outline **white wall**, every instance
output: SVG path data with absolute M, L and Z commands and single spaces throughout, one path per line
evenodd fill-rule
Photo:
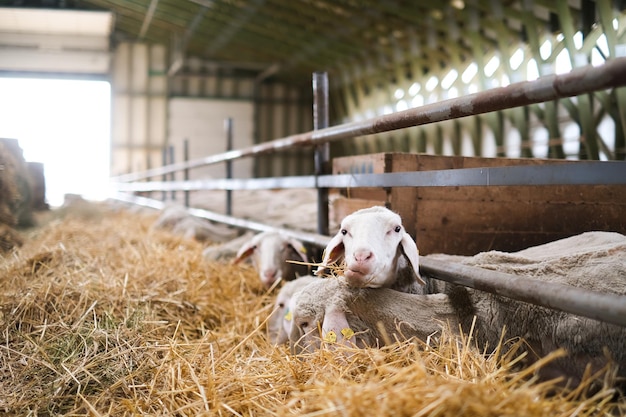
M 184 98 L 171 98 L 168 105 L 168 144 L 173 145 L 175 152 L 175 161 L 179 162 L 183 160 L 184 139 L 189 140 L 190 160 L 197 159 L 226 151 L 226 137 L 225 120 L 231 117 L 233 121 L 233 150 L 253 146 L 254 121 L 253 105 L 251 101 L 216 99 Z M 223 178 L 225 174 L 225 163 L 220 163 L 201 168 L 195 168 L 190 171 L 190 178 L 194 179 L 208 177 Z M 233 161 L 233 177 L 238 178 L 251 178 L 253 171 L 253 160 L 249 158 L 244 158 Z M 182 174 L 178 173 L 177 179 L 182 179 Z

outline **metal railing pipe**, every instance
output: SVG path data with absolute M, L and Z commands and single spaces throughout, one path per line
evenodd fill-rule
M 385 132 L 501 110 L 543 102 L 626 85 L 626 56 L 608 60 L 601 66 L 587 66 L 574 69 L 568 73 L 541 77 L 533 81 L 524 81 L 456 98 L 446 100 L 358 122 L 354 122 L 289 136 L 238 150 L 234 150 L 164 167 L 118 176 L 112 179 L 118 181 L 132 181 L 181 170 L 185 168 L 194 168 L 249 156 L 278 151 L 298 146 L 310 146 L 332 141 Z
M 626 296 L 608 293 L 600 293 L 577 287 L 538 280 L 525 276 L 521 276 L 434 259 L 421 256 L 420 261 L 420 270 L 439 279 L 473 288 L 479 290 L 525 302 L 614 324 L 626 327 Z

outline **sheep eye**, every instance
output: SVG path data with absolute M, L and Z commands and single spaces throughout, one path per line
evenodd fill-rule
M 347 231 L 346 229 L 341 229 L 341 234 L 345 236 L 348 232 Z
M 396 226 L 394 229 L 394 231 L 399 233 L 401 230 L 402 229 L 401 226 L 397 225 L 399 226 Z
M 308 322 L 302 322 L 300 325 L 301 328 L 306 329 L 304 328 L 308 327 Z
M 285 307 L 285 303 L 279 303 L 279 308 L 281 308 L 281 309 Z

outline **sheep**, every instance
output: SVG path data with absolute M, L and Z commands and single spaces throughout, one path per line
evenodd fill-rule
M 292 309 L 293 323 L 289 337 L 292 352 L 310 351 L 320 346 L 321 340 L 360 347 L 384 344 L 395 337 L 402 339 L 416 337 L 423 340 L 429 335 L 436 333 L 438 324 L 449 321 L 452 331 L 459 327 L 466 331 L 473 327 L 472 335 L 481 349 L 495 348 L 501 339 L 503 328 L 507 338 L 524 338 L 527 348 L 527 361 L 532 362 L 559 348 L 565 349 L 569 354 L 565 357 L 556 359 L 540 368 L 538 376 L 544 380 L 562 376 L 571 383 L 579 382 L 587 365 L 594 371 L 599 370 L 608 360 L 604 350 L 618 366 L 618 377 L 626 377 L 626 328 L 456 285 L 447 284 L 444 293 L 422 295 L 401 293 L 389 289 L 351 288 L 343 277 L 310 284 L 292 297 L 295 301 Z M 570 285 L 596 291 L 626 295 L 626 236 L 608 233 L 599 241 L 597 232 L 570 238 L 511 254 L 493 251 L 467 258 L 463 263 L 525 275 L 548 282 Z M 321 338 L 317 330 L 321 324 Z M 461 257 L 450 257 L 458 261 Z
M 291 302 L 294 294 L 308 285 L 313 282 L 321 281 L 321 278 L 309 275 L 304 275 L 292 281 L 285 282 L 278 293 L 276 297 L 273 310 L 268 320 L 267 332 L 268 338 L 273 344 L 278 345 L 288 342 L 291 325 L 292 321 L 291 316 Z
M 379 346 L 397 337 L 401 339 L 415 337 L 424 340 L 440 331 L 442 323 L 447 321 L 454 329 L 458 322 L 456 313 L 446 294 L 419 295 L 405 293 L 387 288 L 351 287 L 342 276 L 312 282 L 292 296 L 291 316 L 292 322 L 289 335 L 290 348 L 293 354 L 319 349 L 322 341 L 360 347 L 371 346 Z M 319 338 L 318 325 L 323 333 Z
M 288 262 L 290 260 L 308 263 L 307 251 L 302 242 L 294 238 L 285 235 L 279 232 L 267 231 L 258 234 L 241 246 L 233 262 L 236 264 L 250 257 L 256 270 L 258 271 L 260 279 L 266 288 L 270 288 L 274 283 L 280 279 L 287 281 L 293 280 L 298 276 L 307 274 L 308 270 L 308 266 L 295 264 Z
M 164 209 L 153 225 L 154 228 L 169 230 L 173 233 L 181 236 L 186 239 L 193 239 L 202 242 L 212 241 L 217 242 L 223 242 L 231 239 L 235 237 L 238 232 L 225 226 L 213 224 L 207 220 L 191 215 L 183 206 L 177 205 L 170 205 Z
M 404 228 L 400 216 L 387 208 L 379 206 L 369 208 L 358 210 L 347 216 L 342 220 L 339 231 L 329 242 L 325 249 L 323 259 L 315 274 L 322 275 L 327 267 L 343 258 L 345 262 L 345 268 L 343 274 L 348 285 L 356 287 L 382 288 L 389 288 L 408 293 L 423 293 L 426 283 L 421 277 L 419 271 L 419 252 L 416 244 Z
M 203 250 L 202 254 L 205 259 L 215 261 L 229 259 L 234 259 L 240 247 L 254 237 L 254 232 L 248 231 L 236 238 L 224 243 L 209 246 Z

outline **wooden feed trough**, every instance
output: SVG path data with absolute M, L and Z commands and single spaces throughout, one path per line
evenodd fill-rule
M 348 198 L 334 200 L 335 221 L 356 210 L 374 205 L 384 205 L 400 214 L 408 232 L 415 237 L 422 254 L 439 253 L 470 255 L 489 250 L 515 251 L 589 231 L 611 231 L 626 233 L 626 185 L 548 185 L 544 186 L 491 186 L 433 187 L 357 188 L 340 190 Z M 379 173 L 528 165 L 560 163 L 574 164 L 579 162 L 558 160 L 469 157 L 398 153 L 378 153 L 367 155 L 343 157 L 333 159 L 333 174 L 366 173 Z

